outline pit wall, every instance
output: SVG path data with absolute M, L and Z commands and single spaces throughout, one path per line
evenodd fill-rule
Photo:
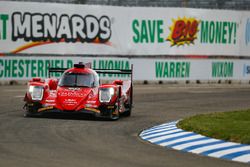
M 250 60 L 220 59 L 159 59 L 151 58 L 153 59 L 143 58 L 104 58 L 82 57 L 62 57 L 58 56 L 52 57 L 39 57 L 17 56 L 7 56 L 0 59 L 0 81 L 13 80 L 28 80 L 34 77 L 39 77 L 44 78 L 48 77 L 48 67 L 54 67 L 71 68 L 74 63 L 83 62 L 92 64 L 92 68 L 99 69 L 130 69 L 133 63 L 134 70 L 132 78 L 136 81 L 142 81 L 146 80 L 151 81 L 187 81 L 204 80 L 208 81 L 229 80 L 250 81 Z M 101 79 L 109 80 L 116 79 L 123 79 L 130 78 L 126 75 L 107 75 L 100 74 Z M 56 74 L 52 77 L 59 77 L 61 74 Z

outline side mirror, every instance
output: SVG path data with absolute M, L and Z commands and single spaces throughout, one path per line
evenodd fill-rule
M 35 77 L 34 79 L 33 77 L 31 81 L 34 82 L 42 82 L 42 79 L 38 77 Z
M 51 90 L 56 90 L 57 89 L 58 81 L 57 79 L 50 79 L 48 83 L 50 91 Z
M 112 83 L 118 85 L 123 85 L 123 81 L 121 80 L 116 80 Z

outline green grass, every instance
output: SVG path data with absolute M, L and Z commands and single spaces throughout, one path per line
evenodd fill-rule
M 191 117 L 190 117 L 181 121 L 177 124 L 177 127 L 187 131 L 192 131 L 196 133 L 202 134 L 202 135 L 214 138 L 219 139 L 235 142 L 247 144 L 250 144 L 250 108 L 249 110 L 239 111 L 228 112 L 216 113 L 198 115 Z

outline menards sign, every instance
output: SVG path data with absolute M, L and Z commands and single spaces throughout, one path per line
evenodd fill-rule
M 0 14 L 0 24 L 1 28 L 0 31 L 1 29 L 0 36 L 1 41 L 2 40 L 6 40 L 7 38 L 7 21 L 9 20 L 9 16 L 6 14 Z
M 9 39 L 13 42 L 17 42 L 20 40 L 27 42 L 27 43 L 16 48 L 9 53 L 17 53 L 27 49 L 41 45 L 44 45 L 54 43 L 70 43 L 68 42 L 74 43 L 78 42 L 83 43 L 93 43 L 108 44 L 109 40 L 111 36 L 111 22 L 109 16 L 103 15 L 98 18 L 93 15 L 88 15 L 83 17 L 77 14 L 69 15 L 67 14 L 43 13 L 15 12 L 10 15 L 4 14 L 0 14 L 1 23 L 1 40 L 5 40 Z M 11 36 L 8 36 L 7 30 L 11 30 Z M 11 22 L 11 27 L 7 27 L 9 22 Z

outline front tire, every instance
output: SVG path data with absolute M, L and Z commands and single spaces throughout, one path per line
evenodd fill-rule
M 36 112 L 40 106 L 39 104 L 38 104 L 34 106 L 30 106 L 26 103 L 23 108 L 24 109 L 24 113 L 23 116 L 26 117 L 34 117 L 39 115 L 40 114 Z

